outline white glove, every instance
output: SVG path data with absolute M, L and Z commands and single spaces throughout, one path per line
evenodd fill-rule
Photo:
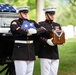
M 37 30 L 33 28 L 31 28 L 28 30 L 28 34 L 27 35 L 29 36 L 33 34 L 36 34 L 37 32 Z
M 48 38 L 47 42 L 49 45 L 54 46 L 53 41 L 52 43 L 53 38 L 49 39 Z

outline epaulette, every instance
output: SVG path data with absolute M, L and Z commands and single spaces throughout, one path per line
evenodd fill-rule
M 17 22 L 17 24 L 21 24 L 20 23 L 18 20 L 20 19 L 16 19 L 12 21 L 11 24 L 14 22 Z
M 55 22 L 52 23 L 60 25 L 58 24 L 60 23 Z
M 46 21 L 41 21 L 38 23 L 42 23 Z
M 41 24 L 45 23 L 45 21 L 40 21 L 38 24 L 40 25 Z
M 16 19 L 11 22 L 17 21 L 20 19 Z
M 11 21 L 11 25 L 13 22 L 16 22 L 16 20 L 12 20 L 14 21 Z
M 33 20 L 28 20 L 28 21 L 32 22 L 36 22 Z

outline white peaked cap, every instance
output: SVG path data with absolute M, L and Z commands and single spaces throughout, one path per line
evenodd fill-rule
M 54 7 L 50 8 L 47 8 L 43 9 L 45 12 L 56 11 L 56 8 L 52 8 Z
M 21 11 L 25 10 L 28 11 L 30 7 L 29 6 L 25 7 L 21 6 L 21 7 L 16 8 L 18 12 Z

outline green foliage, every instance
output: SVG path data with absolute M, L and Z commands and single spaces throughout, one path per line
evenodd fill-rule
M 32 9 L 34 10 L 30 10 L 29 15 L 29 19 L 34 20 L 36 20 L 36 9 Z
M 0 0 L 0 3 L 7 3 L 13 6 L 17 6 L 15 7 L 22 6 L 30 6 L 29 19 L 37 20 L 36 19 L 36 0 Z
M 28 0 L 27 3 L 28 6 L 30 6 L 29 19 L 36 20 L 36 0 Z
M 76 23 L 75 21 L 76 19 L 76 6 L 73 5 L 69 2 L 72 1 L 75 3 L 76 3 L 76 0 L 46 0 L 46 2 L 48 6 L 47 7 L 53 6 L 57 8 L 57 11 L 55 17 L 55 21 L 61 24 L 61 26 L 72 25 L 74 25 L 75 27 Z
M 27 1 L 29 0 L 0 0 L 0 3 L 5 3 L 16 6 L 26 6 L 27 5 Z
M 76 24 L 76 20 L 75 22 L 76 18 L 76 6 L 75 6 L 70 3 L 70 1 L 74 1 L 75 4 L 76 2 L 76 0 L 44 0 L 44 7 L 48 7 L 52 6 L 57 7 L 57 11 L 55 17 L 56 15 L 55 21 L 61 24 L 61 26 L 65 26 L 71 24 L 69 25 L 74 25 L 75 27 Z M 9 4 L 17 7 L 18 6 L 30 6 L 29 19 L 37 20 L 36 19 L 36 0 L 0 0 L 0 3 L 8 3 Z
M 45 8 L 49 6 L 48 5 L 47 0 L 44 0 L 44 6 Z
M 29 5 L 31 10 L 36 9 L 36 0 L 28 0 L 27 3 L 28 7 Z
M 76 21 L 75 23 L 76 19 L 75 21 L 76 17 L 76 9 L 75 11 L 76 8 L 76 7 L 75 7 L 71 5 L 66 5 L 68 6 L 62 7 L 61 8 L 57 10 L 56 17 L 55 21 L 61 24 L 62 25 L 66 26 L 67 25 L 76 25 Z
M 69 0 L 69 1 L 72 5 L 76 6 L 76 0 Z
M 29 0 L 15 0 L 13 4 L 15 6 L 27 6 L 27 1 Z
M 0 0 L 0 3 L 4 3 L 4 1 L 2 0 Z

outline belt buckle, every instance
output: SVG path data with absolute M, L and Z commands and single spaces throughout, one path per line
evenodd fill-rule
M 28 40 L 25 42 L 28 44 L 30 44 L 30 41 Z

